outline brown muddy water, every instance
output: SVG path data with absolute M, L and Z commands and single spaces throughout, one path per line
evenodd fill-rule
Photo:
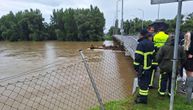
M 76 63 L 81 60 L 81 58 L 78 50 L 83 49 L 86 57 L 87 56 L 90 58 L 89 63 L 90 68 L 102 98 L 105 103 L 111 100 L 117 100 L 125 97 L 131 94 L 134 75 L 134 71 L 132 67 L 132 60 L 129 58 L 124 56 L 124 52 L 120 51 L 105 50 L 101 49 L 91 50 L 86 49 L 92 44 L 96 46 L 100 46 L 103 45 L 103 42 L 63 42 L 51 41 L 49 42 L 0 42 L 0 82 L 5 80 L 9 83 L 1 86 L 0 91 L 1 95 L 0 108 L 2 110 L 17 109 L 21 110 L 34 109 L 42 110 L 43 109 L 57 110 L 61 109 L 70 110 L 80 110 L 89 109 L 90 107 L 98 105 L 96 98 L 86 71 L 83 62 Z M 41 71 L 42 75 L 31 76 L 27 75 L 32 73 L 37 74 L 33 71 L 40 70 L 47 67 L 48 68 Z M 10 81 L 13 79 L 19 80 L 20 75 L 25 78 L 20 81 L 15 83 Z M 111 45 L 112 42 L 106 41 L 107 45 Z M 49 65 L 52 69 L 52 71 L 49 70 Z M 101 58 L 96 55 L 103 56 Z M 17 75 L 17 78 L 12 77 Z M 25 79 L 26 76 L 29 79 Z M 8 78 L 11 77 L 11 80 Z
M 68 61 L 74 56 L 79 55 L 79 49 L 84 49 L 88 48 L 91 44 L 100 45 L 102 45 L 102 42 L 0 42 L 0 77 L 1 79 L 7 77 L 14 75 L 15 75 L 41 67 L 55 62 L 58 61 Z

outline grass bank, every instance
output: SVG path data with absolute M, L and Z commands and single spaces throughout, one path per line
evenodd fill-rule
M 157 90 L 150 90 L 149 96 L 148 99 L 148 103 L 147 105 L 139 104 L 135 104 L 134 101 L 135 97 L 133 96 L 131 96 L 123 100 L 117 101 L 112 101 L 105 104 L 105 106 L 106 110 L 169 110 L 169 102 L 170 98 L 168 96 L 162 97 L 157 94 Z M 186 104 L 185 100 L 186 100 L 184 95 L 178 94 L 175 96 L 174 109 L 175 110 L 193 110 L 193 102 L 190 104 Z M 89 110 L 100 110 L 99 107 L 95 107 L 91 109 Z

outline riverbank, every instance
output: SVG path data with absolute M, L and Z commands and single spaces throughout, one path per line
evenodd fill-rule
M 157 90 L 150 90 L 149 96 L 148 99 L 148 103 L 147 105 L 141 104 L 135 104 L 134 102 L 135 96 L 130 96 L 127 98 L 122 100 L 116 101 L 112 101 L 105 104 L 105 110 L 169 110 L 169 106 L 170 98 L 168 96 L 162 97 L 157 94 Z M 174 108 L 174 110 L 193 110 L 193 102 L 190 104 L 186 104 L 186 99 L 185 95 L 179 94 L 178 93 L 175 97 Z M 99 107 L 94 107 L 96 108 L 89 109 L 92 110 L 100 110 Z

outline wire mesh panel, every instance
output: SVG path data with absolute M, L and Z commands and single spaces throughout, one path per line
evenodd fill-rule
M 125 85 L 123 80 L 120 76 L 119 70 L 120 62 L 117 58 L 116 53 L 112 53 L 111 51 L 103 53 L 103 54 L 101 58 L 97 58 L 89 60 L 89 64 L 92 72 L 91 72 L 96 82 L 96 84 L 102 97 L 104 103 L 108 102 L 109 101 L 115 100 L 119 100 L 127 97 L 130 92 L 129 93 L 128 86 L 130 84 L 126 85 Z
M 113 37 L 120 42 L 123 43 L 124 48 L 125 50 L 125 55 L 127 56 L 131 56 L 134 60 L 134 56 L 135 50 L 136 48 L 138 43 L 137 38 L 138 40 L 137 36 L 128 36 L 114 35 Z
M 88 75 L 83 62 L 80 60 L 72 64 L 63 64 L 57 65 L 53 68 L 48 71 L 44 70 L 35 72 L 29 75 L 27 74 L 20 77 L 15 78 L 5 81 L 1 82 L 0 89 L 0 110 L 87 110 L 95 106 L 99 106 L 94 89 L 93 89 Z M 91 70 L 91 74 L 95 81 L 100 93 L 102 97 L 103 103 L 113 100 L 118 100 L 127 97 L 129 93 L 124 85 L 122 80 L 119 75 L 120 75 L 118 68 L 119 62 L 116 57 L 116 54 L 112 54 L 112 52 L 90 52 L 86 53 L 88 65 Z

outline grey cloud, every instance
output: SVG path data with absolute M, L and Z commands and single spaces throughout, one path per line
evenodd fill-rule
M 60 5 L 60 4 L 64 2 L 64 0 L 17 0 L 17 1 L 31 3 L 37 3 L 46 5 L 53 6 L 55 7 Z M 10 1 L 14 1 L 16 0 L 12 0 Z

